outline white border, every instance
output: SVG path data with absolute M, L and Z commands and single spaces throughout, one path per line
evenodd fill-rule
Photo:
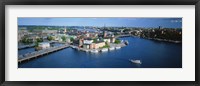
M 62 5 L 57 6 L 43 5 L 34 6 L 26 5 L 6 5 L 6 10 L 5 14 L 6 16 L 5 20 L 6 24 L 5 26 L 6 32 L 6 55 L 5 59 L 6 65 L 5 63 L 6 68 L 5 73 L 6 73 L 5 80 L 8 81 L 194 81 L 195 79 L 195 5 L 190 5 L 185 6 L 183 5 L 156 5 L 158 6 L 150 5 L 144 5 L 146 6 L 138 5 L 108 5 L 104 6 L 104 5 L 93 6 L 85 5 L 70 5 L 66 6 Z M 18 69 L 17 64 L 17 17 L 183 17 L 183 48 L 183 63 L 183 68 L 177 68 L 179 69 L 174 68 L 170 69 L 170 68 L 166 69 L 162 68 L 155 69 L 151 68 L 140 68 L 104 69 L 93 68 L 89 69 L 81 69 L 77 68 L 73 69 L 67 68 L 53 68 L 47 69 L 49 68 L 39 69 Z

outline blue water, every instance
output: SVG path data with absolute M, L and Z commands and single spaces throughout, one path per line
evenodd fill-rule
M 67 48 L 54 53 L 48 54 L 50 55 L 43 56 L 39 58 L 31 60 L 27 62 L 20 63 L 18 66 L 20 68 L 182 68 L 182 44 L 177 44 L 173 43 L 156 41 L 152 40 L 134 37 L 125 37 L 119 39 L 124 40 L 128 40 L 130 44 L 120 49 L 107 52 L 99 53 L 91 53 L 79 51 L 76 50 L 71 48 Z M 128 59 L 138 59 L 142 61 L 141 65 L 131 63 Z
M 20 49 L 18 53 L 18 55 L 25 55 L 23 54 L 34 52 L 36 50 L 33 48 L 26 48 L 24 49 Z

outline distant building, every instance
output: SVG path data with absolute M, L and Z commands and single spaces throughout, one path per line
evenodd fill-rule
M 103 31 L 103 37 L 107 37 L 107 35 L 106 31 Z
M 30 33 L 26 30 L 18 30 L 18 42 L 21 41 L 24 36 L 29 34 Z

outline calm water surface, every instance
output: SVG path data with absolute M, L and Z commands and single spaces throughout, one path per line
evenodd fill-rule
M 20 68 L 182 68 L 182 44 L 178 44 L 166 42 L 162 42 L 146 39 L 135 37 L 125 37 L 119 39 L 124 40 L 128 40 L 130 44 L 120 49 L 106 52 L 98 53 L 91 53 L 79 51 L 76 50 L 71 48 L 67 48 L 54 53 L 48 54 L 50 55 L 43 56 L 39 58 L 31 60 L 27 62 L 20 63 L 18 66 Z M 134 64 L 129 61 L 129 59 L 137 59 L 142 61 L 141 65 Z M 19 50 L 18 54 L 19 53 L 25 53 L 32 50 L 34 48 L 30 48 L 30 49 L 23 50 Z

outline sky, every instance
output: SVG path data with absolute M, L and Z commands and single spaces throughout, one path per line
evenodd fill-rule
M 160 26 L 168 28 L 182 28 L 182 18 L 119 18 L 100 18 L 96 17 L 92 18 L 41 18 L 26 18 L 20 17 L 22 18 L 18 18 L 18 25 L 43 25 L 60 26 L 105 26 L 103 25 L 107 26 L 124 27 L 158 27 Z

